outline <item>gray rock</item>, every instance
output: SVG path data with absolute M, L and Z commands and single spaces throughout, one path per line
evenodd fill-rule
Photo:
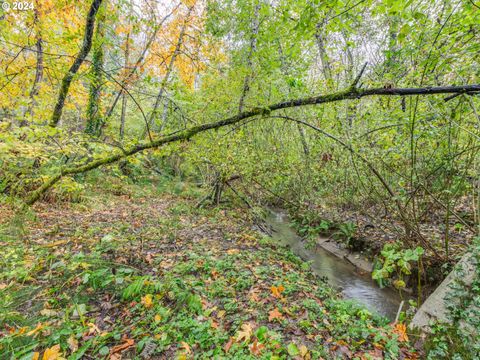
M 410 328 L 419 328 L 425 331 L 430 332 L 429 324 L 431 320 L 438 320 L 444 322 L 450 322 L 447 316 L 448 314 L 448 310 L 444 299 L 451 290 L 451 286 L 455 282 L 459 280 L 466 286 L 471 285 L 474 279 L 476 273 L 475 268 L 476 267 L 475 260 L 471 253 L 466 253 L 457 264 L 454 269 L 420 307 L 410 323 Z

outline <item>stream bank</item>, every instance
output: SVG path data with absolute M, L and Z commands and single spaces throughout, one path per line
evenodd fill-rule
M 307 248 L 301 237 L 291 228 L 288 216 L 284 211 L 271 208 L 265 221 L 273 230 L 271 237 L 282 245 L 287 246 L 298 256 L 307 261 L 311 262 L 311 266 L 317 275 L 327 278 L 329 283 L 338 288 L 345 298 L 357 301 L 372 311 L 393 320 L 396 315 L 402 299 L 398 292 L 390 288 L 381 288 L 370 278 L 371 264 L 367 259 L 349 253 L 323 238 L 317 247 L 312 249 Z

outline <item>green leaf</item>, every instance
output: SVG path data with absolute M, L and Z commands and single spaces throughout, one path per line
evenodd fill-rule
M 109 354 L 110 350 L 107 346 L 103 346 L 99 351 L 99 355 L 105 356 Z
M 287 351 L 290 356 L 296 356 L 300 354 L 300 352 L 298 348 L 295 343 L 291 342 L 287 347 Z

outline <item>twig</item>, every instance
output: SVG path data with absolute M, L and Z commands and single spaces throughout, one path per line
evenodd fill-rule
M 451 95 L 447 97 L 444 98 L 444 101 L 447 102 L 463 94 L 454 94 L 452 95 Z
M 357 88 L 357 86 L 367 66 L 368 62 L 365 62 L 361 70 L 355 79 L 351 86 L 352 90 L 353 89 Z
M 395 318 L 394 323 L 398 323 L 397 322 L 399 319 L 400 314 L 404 305 L 405 300 L 402 300 L 400 304 Z

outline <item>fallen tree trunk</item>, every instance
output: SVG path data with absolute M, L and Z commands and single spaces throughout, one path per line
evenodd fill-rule
M 349 99 L 358 99 L 370 96 L 408 96 L 417 95 L 448 94 L 470 94 L 480 92 L 480 84 L 474 85 L 437 87 L 413 88 L 389 88 L 361 89 L 354 87 L 358 81 L 357 79 L 354 84 L 345 90 L 335 93 L 313 97 L 293 100 L 278 103 L 262 108 L 256 108 L 219 121 L 196 126 L 178 132 L 174 134 L 168 135 L 152 141 L 140 143 L 110 156 L 83 164 L 68 167 L 61 169 L 59 173 L 51 177 L 27 197 L 26 204 L 31 205 L 35 203 L 38 199 L 64 176 L 77 174 L 86 172 L 104 165 L 108 165 L 117 161 L 145 150 L 157 148 L 165 144 L 174 142 L 187 140 L 198 134 L 212 129 L 216 129 L 230 125 L 236 124 L 245 119 L 263 115 L 267 115 L 276 110 L 341 101 Z

